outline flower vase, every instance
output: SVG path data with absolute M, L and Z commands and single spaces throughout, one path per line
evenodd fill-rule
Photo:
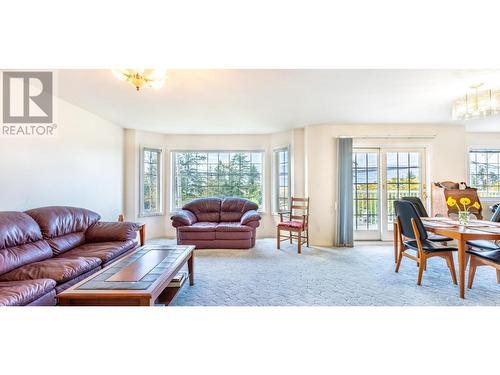
M 469 224 L 470 220 L 470 216 L 468 211 L 459 211 L 458 214 L 458 220 L 460 224 L 460 225 L 465 226 Z

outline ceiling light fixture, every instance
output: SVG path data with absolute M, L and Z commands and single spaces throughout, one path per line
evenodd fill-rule
M 115 69 L 111 71 L 115 77 L 120 80 L 128 82 L 133 85 L 138 92 L 142 88 L 148 87 L 157 88 L 162 87 L 166 78 L 166 69 Z
M 453 120 L 465 120 L 481 118 L 495 115 L 500 113 L 500 90 L 479 90 L 483 84 L 481 83 L 471 86 L 471 91 L 464 96 L 457 99 L 453 102 L 453 111 L 452 116 Z

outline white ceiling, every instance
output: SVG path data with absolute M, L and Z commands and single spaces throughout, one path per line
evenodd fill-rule
M 453 99 L 465 93 L 472 84 L 483 82 L 494 88 L 500 88 L 500 70 L 224 70 L 169 70 L 165 85 L 160 89 L 145 89 L 138 92 L 130 85 L 115 78 L 109 70 L 67 70 L 58 70 L 58 95 L 68 101 L 124 127 L 167 133 L 197 133 L 201 134 L 234 133 L 268 133 L 315 124 L 359 124 L 430 123 L 434 124 L 451 123 L 451 103 Z M 485 131 L 500 131 L 500 117 L 484 121 L 476 121 L 467 125 L 470 130 Z

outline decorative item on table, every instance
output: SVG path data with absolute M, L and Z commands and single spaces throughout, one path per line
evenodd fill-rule
M 477 201 L 472 204 L 470 199 L 466 197 L 460 198 L 458 204 L 457 200 L 452 197 L 448 197 L 447 202 L 448 207 L 457 207 L 458 211 L 458 220 L 460 224 L 464 226 L 469 224 L 470 220 L 470 214 L 469 209 L 474 208 L 478 209 L 482 206 Z
M 184 283 L 188 276 L 188 273 L 183 271 L 181 271 L 172 279 L 168 286 L 169 287 L 181 287 Z

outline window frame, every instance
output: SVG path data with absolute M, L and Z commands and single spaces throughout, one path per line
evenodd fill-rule
M 280 201 L 279 192 L 280 187 L 279 182 L 279 175 L 280 171 L 279 164 L 279 153 L 287 150 L 288 156 L 287 162 L 288 188 L 288 212 L 290 209 L 290 204 L 292 195 L 291 176 L 291 168 L 290 149 L 290 145 L 278 147 L 273 149 L 273 172 L 272 170 L 273 178 L 273 212 L 276 216 L 280 212 L 280 208 L 279 199 Z
M 164 151 L 162 147 L 145 145 L 140 146 L 139 175 L 139 213 L 138 217 L 146 217 L 163 216 L 165 211 L 164 208 L 164 183 L 163 179 L 164 173 L 163 169 L 164 167 Z M 157 169 L 158 173 L 158 190 L 159 188 L 158 197 L 158 203 L 159 211 L 146 211 L 144 208 L 145 199 L 144 194 L 144 155 L 145 151 L 152 151 L 158 153 L 158 165 Z
M 467 150 L 467 156 L 466 160 L 467 170 L 467 182 L 469 186 L 476 188 L 476 186 L 473 186 L 471 176 L 472 172 L 471 165 L 471 158 L 470 160 L 471 153 L 479 153 L 484 152 L 482 153 L 493 152 L 499 154 L 499 161 L 498 165 L 500 170 L 500 148 L 491 147 L 485 146 L 469 146 Z M 500 190 L 497 196 L 480 196 L 480 191 L 478 188 L 478 197 L 482 200 L 487 202 L 492 201 L 497 201 L 500 197 Z M 488 185 L 488 189 L 489 187 L 491 185 Z
M 171 179 L 170 188 L 170 212 L 174 213 L 182 209 L 182 207 L 176 207 L 176 194 L 177 180 L 178 180 L 176 172 L 176 154 L 181 153 L 259 153 L 262 155 L 261 180 L 262 202 L 258 209 L 258 213 L 265 213 L 266 203 L 266 156 L 267 158 L 266 150 L 262 149 L 190 149 L 175 149 L 170 151 L 170 175 Z

